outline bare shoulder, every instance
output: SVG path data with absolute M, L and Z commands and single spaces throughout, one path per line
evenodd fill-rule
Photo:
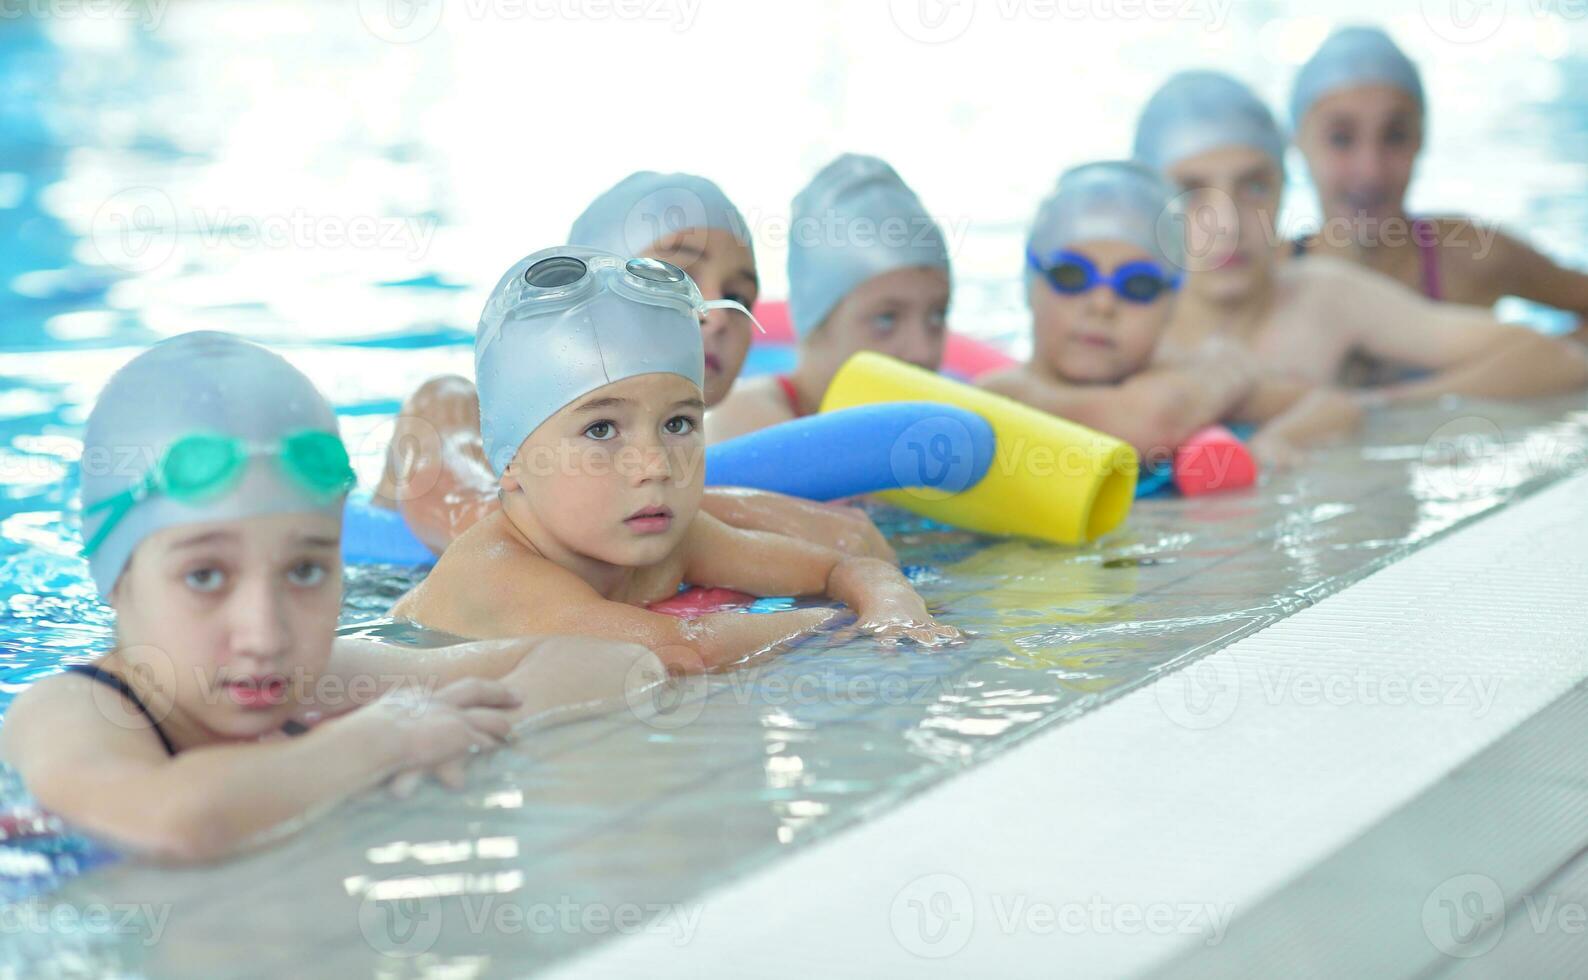
M 130 727 L 133 709 L 118 692 L 100 682 L 76 672 L 66 672 L 42 679 L 20 694 L 7 710 L 4 727 L 0 727 L 0 758 L 31 778 L 35 764 L 55 764 L 110 750 L 118 754 L 164 758 L 165 752 L 157 734 L 138 719 L 138 727 Z
M 706 414 L 705 425 L 708 443 L 715 443 L 789 420 L 794 417 L 783 394 L 773 376 L 760 376 L 736 383 L 726 398 Z
M 481 638 L 522 633 L 516 620 L 532 607 L 521 598 L 550 579 L 570 574 L 525 546 L 507 527 L 507 517 L 499 510 L 476 523 L 451 543 L 428 574 L 394 604 L 389 614 L 462 636 Z
M 991 392 L 1009 397 L 1016 397 L 1034 378 L 1026 365 L 1016 365 L 979 375 L 974 381 L 975 386 Z

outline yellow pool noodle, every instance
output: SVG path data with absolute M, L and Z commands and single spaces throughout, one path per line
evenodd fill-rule
M 979 413 L 992 425 L 996 438 L 995 457 L 981 481 L 956 495 L 924 488 L 889 491 L 879 495 L 889 502 L 942 523 L 989 534 L 1026 536 L 1066 544 L 1087 543 L 1113 530 L 1126 518 L 1133 502 L 1139 463 L 1135 449 L 1122 441 L 1023 404 L 873 352 L 858 353 L 845 362 L 829 386 L 821 404 L 822 411 L 887 402 L 934 400 Z

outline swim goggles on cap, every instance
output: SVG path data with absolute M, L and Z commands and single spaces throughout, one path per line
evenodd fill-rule
M 1121 298 L 1131 302 L 1145 304 L 1153 302 L 1164 292 L 1178 289 L 1182 276 L 1166 273 L 1155 262 L 1143 261 L 1125 263 L 1108 275 L 1104 276 L 1090 259 L 1076 252 L 1064 251 L 1053 253 L 1045 264 L 1033 251 L 1027 250 L 1027 262 L 1032 269 L 1042 274 L 1058 293 L 1077 296 L 1099 285 L 1108 285 Z
M 705 300 L 693 280 L 679 267 L 663 260 L 645 257 L 623 260 L 614 255 L 552 255 L 531 264 L 520 277 L 516 291 L 503 296 L 492 326 L 494 333 L 504 321 L 520 319 L 534 311 L 538 313 L 573 305 L 605 289 L 644 304 L 673 308 L 699 317 L 714 309 L 731 309 L 743 313 L 764 334 L 764 329 L 745 306 L 733 300 Z
M 157 492 L 185 503 L 197 503 L 223 493 L 239 481 L 250 456 L 274 456 L 285 473 L 311 495 L 327 499 L 351 489 L 357 483 L 345 447 L 337 434 L 316 430 L 302 430 L 283 437 L 278 443 L 255 443 L 224 435 L 201 433 L 181 437 L 166 448 L 152 469 L 142 479 L 128 489 L 85 508 L 84 515 L 109 508 L 110 515 L 83 548 L 84 555 L 91 555 L 136 503 Z

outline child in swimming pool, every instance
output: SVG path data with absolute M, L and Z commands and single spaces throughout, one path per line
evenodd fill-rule
M 496 287 L 482 314 L 475 349 L 485 450 L 500 480 L 502 506 L 455 540 L 425 579 L 393 606 L 392 614 L 467 637 L 494 637 L 557 629 L 651 645 L 671 670 L 702 670 L 724 666 L 824 624 L 835 612 L 811 609 L 764 615 L 714 614 L 687 623 L 640 607 L 674 596 L 683 582 L 762 595 L 826 595 L 852 606 L 863 630 L 933 642 L 958 633 L 933 621 L 921 600 L 891 564 L 874 558 L 852 557 L 791 537 L 730 527 L 700 509 L 703 458 L 701 340 L 695 318 L 705 302 L 680 268 L 653 259 L 627 259 L 593 249 L 567 246 L 535 252 L 512 267 Z
M 1588 382 L 1588 361 L 1580 347 L 1499 323 L 1483 309 L 1434 302 L 1360 266 L 1319 255 L 1300 262 L 1282 262 L 1277 234 L 1284 142 L 1269 110 L 1241 83 L 1217 72 L 1191 71 L 1171 77 L 1145 106 L 1137 126 L 1135 157 L 1168 176 L 1182 190 L 1189 272 L 1159 354 L 1167 360 L 1184 356 L 1211 338 L 1222 338 L 1250 350 L 1268 380 L 1311 386 L 1337 384 L 1350 357 L 1359 353 L 1398 367 L 1430 372 L 1425 378 L 1374 389 L 1373 402 L 1411 401 L 1451 394 L 1493 398 L 1531 397 L 1576 389 Z
M 1330 35 L 1296 75 L 1290 109 L 1295 142 L 1304 155 L 1325 221 L 1324 233 L 1296 242 L 1296 255 L 1329 255 L 1380 272 L 1435 300 L 1490 307 L 1502 296 L 1515 295 L 1582 316 L 1588 315 L 1588 275 L 1561 266 L 1518 239 L 1461 216 L 1409 218 L 1405 198 L 1422 145 L 1427 103 L 1417 67 L 1381 29 L 1361 26 L 1341 28 Z
M 746 310 L 754 305 L 759 287 L 749 231 L 739 211 L 713 182 L 691 174 L 634 173 L 601 195 L 573 222 L 568 243 L 621 254 L 662 259 L 686 270 L 708 300 L 732 300 Z M 400 511 L 414 533 L 438 554 L 477 520 L 498 510 L 497 478 L 487 463 L 481 441 L 478 397 L 474 383 L 459 376 L 442 376 L 427 382 L 402 406 L 374 503 Z M 894 559 L 892 550 L 863 511 L 748 489 L 714 487 L 705 492 L 702 509 L 735 527 L 779 532 L 822 542 L 845 552 Z M 701 324 L 705 366 L 704 400 L 708 407 L 718 404 L 728 393 L 743 366 L 751 339 L 749 317 L 731 308 L 708 311 Z
M 405 785 L 428 770 L 455 784 L 470 753 L 503 742 L 517 720 L 552 718 L 568 707 L 620 698 L 630 669 L 661 678 L 663 668 L 647 650 L 621 644 L 532 638 L 418 651 L 334 638 L 341 597 L 340 511 L 353 476 L 330 408 L 304 376 L 271 352 L 226 334 L 199 331 L 164 340 L 113 375 L 88 420 L 82 459 L 83 528 L 93 581 L 117 613 L 115 646 L 97 661 L 42 680 L 16 698 L 0 732 L 0 751 L 42 806 L 75 825 L 143 855 L 195 861 L 227 854 L 294 820 L 389 779 Z
M 1153 364 L 1154 354 L 1171 317 L 1185 259 L 1177 228 L 1171 223 L 1174 192 L 1161 176 L 1136 162 L 1098 162 L 1074 168 L 1062 176 L 1054 193 L 1041 205 L 1027 242 L 1026 286 L 1033 319 L 1034 351 L 1029 363 L 981 378 L 982 387 L 1129 441 L 1145 461 L 1166 459 L 1195 431 L 1220 421 L 1269 423 L 1253 440 L 1253 447 L 1270 465 L 1288 462 L 1296 447 L 1351 427 L 1361 415 L 1353 399 L 1341 393 L 1310 392 L 1290 405 L 1275 405 L 1272 398 L 1253 398 L 1259 379 L 1250 358 L 1227 346 L 1203 352 L 1191 365 Z
M 789 238 L 790 317 L 799 341 L 798 364 L 789 375 L 747 380 L 710 414 L 707 437 L 714 443 L 816 412 L 831 380 L 845 361 L 859 351 L 876 351 L 932 371 L 940 368 L 947 334 L 946 319 L 950 296 L 949 256 L 944 236 L 916 195 L 887 163 L 874 157 L 846 153 L 824 167 L 794 199 Z

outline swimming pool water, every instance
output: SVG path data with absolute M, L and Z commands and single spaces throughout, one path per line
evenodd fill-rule
M 671 25 L 459 22 L 412 44 L 374 41 L 356 14 L 317 7 L 180 6 L 153 29 L 119 21 L 5 21 L 0 30 L 0 585 L 0 705 L 38 677 L 101 651 L 112 634 L 67 522 L 83 417 L 103 380 L 144 343 L 191 328 L 226 328 L 274 342 L 331 396 L 367 487 L 401 396 L 436 372 L 469 373 L 471 328 L 483 290 L 517 256 L 559 236 L 581 202 L 634 166 L 680 167 L 720 175 L 754 224 L 769 295 L 782 294 L 775 217 L 810 170 L 841 149 L 883 151 L 959 233 L 955 318 L 959 328 L 1021 350 L 1021 309 L 1010 271 L 1028 211 L 1063 164 L 1122 151 L 1134 104 L 1172 67 L 1213 62 L 1242 70 L 1278 100 L 1291 63 L 1328 23 L 1299 4 L 1236 5 L 1217 31 L 1158 22 L 1049 24 L 981 15 L 959 42 L 926 46 L 901 35 L 886 13 L 810 4 L 775 45 L 745 46 L 746 14 L 702 9 L 670 85 L 695 94 L 709 126 L 636 110 L 633 93 L 657 82 L 642 57 Z M 47 904 L 156 910 L 119 930 L 63 927 L 0 933 L 0 965 L 30 977 L 72 961 L 91 973 L 197 975 L 402 969 L 466 975 L 521 974 L 621 932 L 584 918 L 542 929 L 491 917 L 505 908 L 645 911 L 660 928 L 709 928 L 709 887 L 846 826 L 982 759 L 1310 604 L 1420 543 L 1588 465 L 1588 414 L 1580 398 L 1523 406 L 1450 404 L 1376 417 L 1362 440 L 1247 494 L 1143 503 L 1125 529 L 1087 550 L 978 538 L 892 511 L 877 512 L 926 598 L 972 639 L 931 653 L 833 634 L 809 640 L 778 660 L 691 686 L 646 722 L 625 713 L 540 733 L 478 766 L 465 793 L 355 801 L 277 849 L 217 868 L 177 871 L 121 863 L 66 883 Z M 1584 33 L 1576 22 L 1512 23 L 1479 51 L 1483 78 L 1405 18 L 1393 24 L 1429 64 L 1430 88 L 1454 107 L 1436 114 L 1417 199 L 1426 208 L 1478 203 L 1568 259 L 1588 250 Z M 78 838 L 0 844 L 0 877 L 11 894 L 46 889 L 100 853 Z M 375 624 L 415 573 L 364 566 L 348 569 L 344 624 Z M 1084 59 L 1106 100 L 1073 100 L 1061 142 L 1049 99 L 1057 56 Z M 535 86 L 571 76 L 586 80 L 578 98 L 543 100 Z M 358 248 L 334 241 L 368 225 L 389 240 Z M 779 84 L 720 85 L 721 70 Z M 1293 222 L 1304 221 L 1308 202 L 1292 193 Z M 0 780 L 0 811 L 21 794 Z M 513 114 L 534 96 L 533 125 Z

